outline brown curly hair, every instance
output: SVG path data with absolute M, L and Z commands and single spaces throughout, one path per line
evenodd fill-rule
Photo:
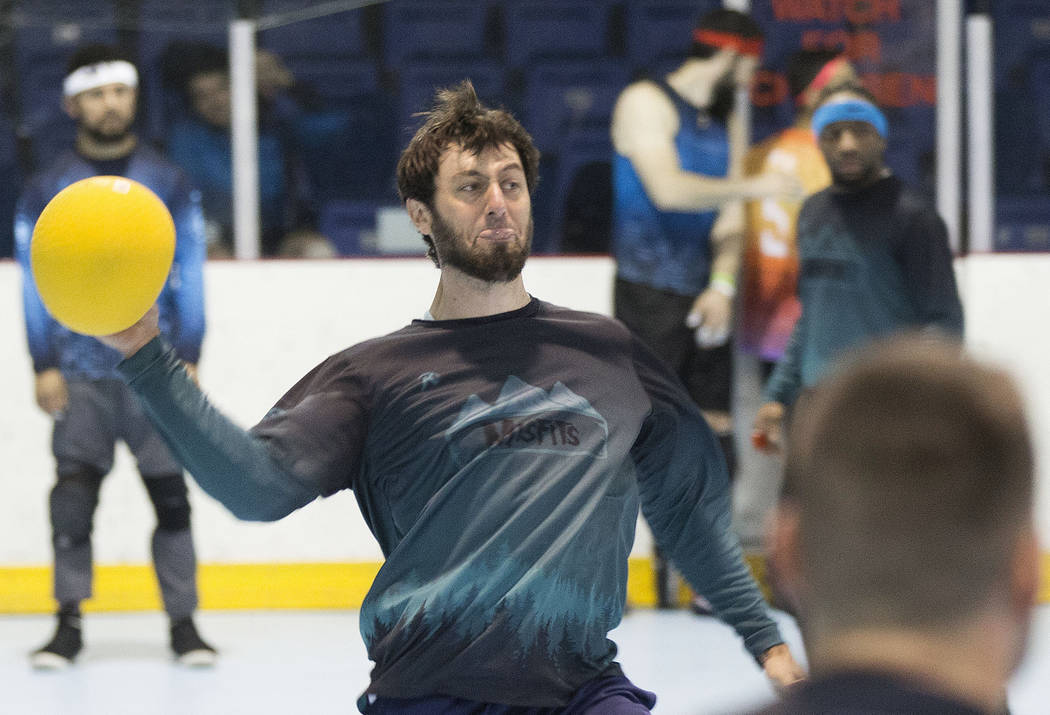
M 489 108 L 481 103 L 470 80 L 465 80 L 454 87 L 442 89 L 437 92 L 433 108 L 421 114 L 426 119 L 402 153 L 397 166 L 397 187 L 402 202 L 415 199 L 432 208 L 436 177 L 442 153 L 450 146 L 458 145 L 475 154 L 487 148 L 510 144 L 518 153 L 525 174 L 527 189 L 532 194 L 538 181 L 538 167 L 540 154 L 525 128 L 506 110 Z M 428 255 L 437 262 L 432 240 L 429 236 L 423 236 L 428 246 Z

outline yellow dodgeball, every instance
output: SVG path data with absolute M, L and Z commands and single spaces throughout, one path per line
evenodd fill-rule
M 90 335 L 107 335 L 126 329 L 139 320 L 157 299 L 167 279 L 174 256 L 175 240 L 174 222 L 164 203 L 151 191 L 140 183 L 123 177 L 98 176 L 81 180 L 67 187 L 51 199 L 37 220 L 30 247 L 31 270 L 38 292 L 47 310 L 59 322 L 75 332 Z

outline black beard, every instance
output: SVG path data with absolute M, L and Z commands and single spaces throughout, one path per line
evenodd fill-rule
M 882 167 L 879 165 L 873 165 L 865 172 L 860 176 L 856 178 L 851 178 L 840 175 L 831 167 L 833 183 L 837 188 L 847 191 L 856 191 L 872 185 L 877 182 L 882 175 Z
M 102 145 L 115 145 L 125 141 L 127 137 L 131 134 L 131 127 L 127 127 L 118 133 L 104 132 L 99 131 L 93 128 L 81 125 L 81 131 L 91 139 L 94 143 Z
M 720 80 L 712 93 L 709 106 L 707 108 L 707 113 L 713 118 L 720 122 L 725 122 L 728 118 L 735 105 L 736 85 L 729 76 Z
M 493 251 L 484 255 L 478 255 L 470 250 L 469 241 L 466 237 L 456 236 L 450 227 L 436 211 L 432 211 L 432 238 L 441 267 L 450 266 L 474 278 L 489 283 L 504 283 L 512 281 L 519 276 L 531 251 L 533 225 L 531 213 L 524 234 L 524 244 L 514 243 L 505 243 L 493 244 Z

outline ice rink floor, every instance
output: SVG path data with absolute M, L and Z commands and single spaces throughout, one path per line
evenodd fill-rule
M 0 714 L 9 715 L 319 715 L 356 713 L 355 700 L 366 684 L 370 666 L 358 633 L 357 612 L 313 612 L 202 612 L 197 619 L 202 635 L 221 651 L 219 664 L 212 670 L 191 670 L 173 665 L 167 647 L 166 619 L 159 613 L 89 614 L 84 619 L 85 648 L 73 669 L 56 673 L 33 672 L 28 666 L 27 653 L 50 637 L 54 620 L 48 616 L 0 616 Z M 693 715 L 736 712 L 774 697 L 763 676 L 741 648 L 733 633 L 715 620 L 686 613 L 639 610 L 629 614 L 612 636 L 620 648 L 620 661 L 633 682 L 658 694 L 655 712 L 670 715 Z M 1037 614 L 1029 656 L 1010 686 L 1010 704 L 1013 715 L 1044 715 L 1050 711 L 1050 606 L 1042 606 Z M 801 641 L 792 620 L 780 614 L 787 640 L 798 651 Z

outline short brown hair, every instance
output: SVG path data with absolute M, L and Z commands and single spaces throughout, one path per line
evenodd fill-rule
M 942 628 L 976 613 L 1006 583 L 1016 540 L 1032 519 L 1034 460 L 1023 404 L 1014 382 L 1003 372 L 966 356 L 959 344 L 908 335 L 869 347 L 798 406 L 793 423 L 785 473 L 785 499 L 798 510 L 800 560 L 806 596 L 801 604 L 802 618 L 812 632 L 822 635 L 860 627 Z
M 450 146 L 459 145 L 470 152 L 479 153 L 486 148 L 509 144 L 515 148 L 522 163 L 528 189 L 532 193 L 538 180 L 539 153 L 527 131 L 509 112 L 484 106 L 480 101 L 471 82 L 465 79 L 460 85 L 438 91 L 433 109 L 422 114 L 427 118 L 402 153 L 397 166 L 397 184 L 401 200 L 416 199 L 431 207 L 441 154 Z

